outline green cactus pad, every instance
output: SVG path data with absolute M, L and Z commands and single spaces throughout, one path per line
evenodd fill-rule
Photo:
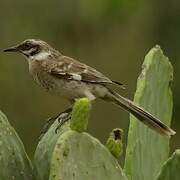
M 58 125 L 58 120 L 56 120 L 45 135 L 42 138 L 38 144 L 37 148 L 36 149 L 34 157 L 35 173 L 38 180 L 48 180 L 50 171 L 51 161 L 53 151 L 58 139 L 63 133 L 69 129 L 69 122 L 65 123 L 61 128 L 59 128 L 57 135 L 55 132 Z
M 111 179 L 116 180 L 128 180 L 123 173 L 120 166 L 118 162 L 105 146 L 101 144 L 98 140 L 87 133 L 83 132 L 79 134 L 79 127 L 81 128 L 80 132 L 86 130 L 89 114 L 90 106 L 90 102 L 86 99 L 81 99 L 75 103 L 74 108 L 72 113 L 72 117 L 71 121 L 63 125 L 58 132 L 58 134 L 55 134 L 55 130 L 57 126 L 58 122 L 57 121 L 52 125 L 48 131 L 43 137 L 39 143 L 35 155 L 35 161 L 36 173 L 39 180 L 85 180 L 100 179 L 107 180 Z
M 173 154 L 164 164 L 158 176 L 157 180 L 180 180 L 180 149 L 176 150 Z
M 172 113 L 172 93 L 170 88 L 170 84 L 172 80 L 173 74 L 173 69 L 167 57 L 163 55 L 163 53 L 159 46 L 155 46 L 146 56 L 142 68 L 142 72 L 138 78 L 137 87 L 134 100 L 136 103 L 143 107 L 166 124 L 170 125 Z M 138 180 L 154 180 L 162 165 L 168 157 L 169 151 L 169 139 L 158 134 L 150 129 L 140 122 L 133 116 L 131 114 L 130 119 L 130 124 L 128 138 L 128 144 L 126 152 L 125 169 L 126 174 L 129 179 Z
M 51 165 L 50 180 L 86 180 L 98 179 L 109 180 L 111 179 L 116 180 L 122 180 L 126 179 L 123 174 L 121 170 L 120 166 L 115 158 L 111 154 L 106 147 L 105 147 L 96 139 L 86 133 L 79 133 L 75 131 L 69 130 L 62 135 L 58 140 L 54 149 L 52 156 Z
M 33 175 L 32 166 L 28 157 L 24 149 L 24 147 L 20 139 L 16 133 L 14 129 L 9 123 L 5 115 L 1 112 L 0 113 L 0 180 L 33 180 Z

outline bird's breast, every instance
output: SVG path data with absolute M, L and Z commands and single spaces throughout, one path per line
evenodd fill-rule
M 43 68 L 42 67 L 38 62 L 31 62 L 29 65 L 29 69 L 30 73 L 33 77 L 33 78 L 39 86 L 40 86 L 50 93 L 54 95 L 56 95 L 66 97 L 74 97 L 74 92 L 77 88 L 79 85 L 79 83 L 70 81 L 68 81 L 62 78 L 58 78 L 54 76 L 49 73 Z
M 29 70 L 30 74 L 34 77 L 33 78 L 36 82 L 37 83 L 46 90 L 49 91 L 55 88 L 55 84 L 54 80 L 49 73 L 44 70 L 40 64 L 41 63 L 35 62 L 33 62 L 29 64 Z

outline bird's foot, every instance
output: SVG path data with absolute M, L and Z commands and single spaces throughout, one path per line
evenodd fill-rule
M 67 112 L 62 114 L 58 117 L 58 125 L 56 129 L 55 130 L 56 135 L 57 133 L 59 128 L 66 122 L 71 118 L 71 112 Z
M 43 127 L 42 131 L 40 132 L 39 141 L 43 136 L 46 132 L 47 132 L 50 127 L 54 122 L 57 118 L 59 123 L 58 126 L 55 131 L 56 133 L 58 129 L 64 122 L 65 122 L 67 121 L 65 117 L 72 111 L 72 108 L 69 108 L 67 109 L 66 110 L 51 117 L 47 119 L 47 120 L 44 126 Z M 62 123 L 61 121 L 62 119 Z
M 48 130 L 53 123 L 58 117 L 60 114 L 53 116 L 47 119 L 40 133 L 39 140 L 41 139 Z

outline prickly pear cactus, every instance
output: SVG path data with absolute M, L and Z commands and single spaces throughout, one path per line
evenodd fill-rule
M 156 117 L 162 120 L 165 124 L 170 125 L 172 114 L 172 93 L 170 87 L 173 75 L 173 69 L 167 57 L 163 53 L 159 46 L 155 46 L 146 56 L 142 67 L 143 69 L 138 79 L 137 85 L 137 89 L 135 95 L 134 101 L 143 107 L 151 113 Z M 128 138 L 128 144 L 126 152 L 125 167 L 125 171 L 129 179 L 138 180 L 154 180 L 163 163 L 167 160 L 169 152 L 169 139 L 160 135 L 148 128 L 138 121 L 136 119 L 134 116 L 130 116 L 130 124 Z
M 14 129 L 9 123 L 5 115 L 1 112 L 0 113 L 0 180 L 33 180 L 33 175 L 32 166 L 30 161 L 24 149 L 24 147 L 20 139 L 16 133 Z
M 48 180 L 48 179 L 50 172 L 51 166 L 51 162 L 52 154 L 54 150 L 54 148 L 58 139 L 63 133 L 69 129 L 69 122 L 65 123 L 62 128 L 59 129 L 58 133 L 55 133 L 56 129 L 58 125 L 58 121 L 55 121 L 53 125 L 50 127 L 48 131 L 42 138 L 39 142 L 35 152 L 34 158 L 35 174 L 37 178 L 37 180 Z
M 121 168 L 116 159 L 105 146 L 101 144 L 98 140 L 87 133 L 83 132 L 87 126 L 87 118 L 89 117 L 90 103 L 87 99 L 80 99 L 75 105 L 72 114 L 72 118 L 69 126 L 69 123 L 63 125 L 56 136 L 53 134 L 55 126 L 57 122 L 52 126 L 42 139 L 37 148 L 35 155 L 35 161 L 37 172 L 38 178 L 41 180 L 90 180 L 94 179 L 113 180 L 126 180 L 126 178 L 121 169 Z M 70 129 L 73 128 L 74 130 Z
M 177 150 L 176 150 L 170 158 L 164 163 L 160 172 L 158 176 L 157 180 L 180 180 L 180 149 L 179 149 Z
M 0 112 L 0 180 L 89 180 L 128 180 L 123 172 L 117 160 L 122 153 L 123 146 L 122 139 L 122 130 L 117 128 L 112 131 L 105 147 L 99 141 L 86 132 L 91 105 L 88 99 L 84 98 L 77 101 L 73 108 L 70 121 L 65 123 L 56 131 L 58 124 L 58 119 L 52 124 L 48 131 L 44 134 L 37 147 L 34 158 L 34 171 L 28 157 L 25 152 L 24 147 L 21 141 L 3 113 Z M 125 165 L 124 169 L 129 180 L 180 180 L 180 150 L 176 150 L 168 160 L 169 146 L 169 139 L 158 134 L 149 129 L 130 115 L 130 126 L 128 136 L 128 143 L 126 151 Z M 142 106 L 170 126 L 172 111 L 172 95 L 170 87 L 170 83 L 172 79 L 173 73 L 172 67 L 167 57 L 164 56 L 162 51 L 158 45 L 148 53 L 143 64 L 143 69 L 141 74 L 138 79 L 137 88 L 134 99 L 136 103 Z M 35 173 L 35 179 L 33 175 Z

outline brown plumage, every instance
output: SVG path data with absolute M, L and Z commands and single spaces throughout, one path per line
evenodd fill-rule
M 168 136 L 174 135 L 176 132 L 164 124 L 158 119 L 131 101 L 115 92 L 108 86 L 111 84 L 116 84 L 122 86 L 122 84 L 116 81 L 111 80 L 95 69 L 80 62 L 69 57 L 63 55 L 58 51 L 54 49 L 45 42 L 40 40 L 30 39 L 25 41 L 14 47 L 5 50 L 5 52 L 9 51 L 14 52 L 19 52 L 24 55 L 27 59 L 29 64 L 29 70 L 33 77 L 36 82 L 50 93 L 58 95 L 63 97 L 67 99 L 72 103 L 77 98 L 87 97 L 89 100 L 93 100 L 97 98 L 100 98 L 106 101 L 111 102 L 121 107 L 126 110 L 132 114 L 143 123 L 152 129 L 163 135 Z

